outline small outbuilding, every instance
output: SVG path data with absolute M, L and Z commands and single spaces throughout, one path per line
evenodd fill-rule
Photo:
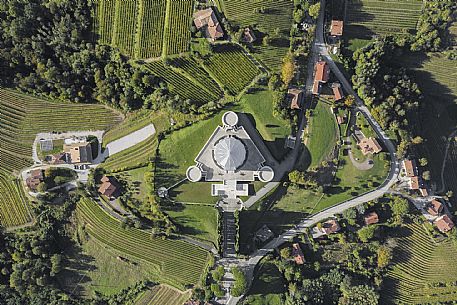
M 290 109 L 301 109 L 301 107 L 303 96 L 303 91 L 299 89 L 295 88 L 290 88 L 287 93 L 287 97 L 290 101 Z
M 336 219 L 331 219 L 329 220 L 328 220 L 323 223 L 322 224 L 321 230 L 323 234 L 329 235 L 337 232 L 340 230 L 340 226 Z
M 98 189 L 99 193 L 111 199 L 116 198 L 120 195 L 121 187 L 119 183 L 114 177 L 110 176 L 103 176 L 101 180 L 102 183 Z
M 379 218 L 378 214 L 374 211 L 373 211 L 364 215 L 364 221 L 366 225 L 375 224 L 379 222 Z
M 292 255 L 296 264 L 301 265 L 302 265 L 306 262 L 305 261 L 304 255 L 300 246 L 298 243 L 294 243 L 293 245 L 292 243 Z
M 443 210 L 443 204 L 439 201 L 435 199 L 433 199 L 427 206 L 427 211 L 430 215 L 434 216 L 438 216 Z
M 341 84 L 337 83 L 333 83 L 332 86 L 333 93 L 334 95 L 334 99 L 335 101 L 339 101 L 344 98 L 344 94 L 341 87 Z
M 343 35 L 344 21 L 340 20 L 332 20 L 331 22 L 330 31 L 330 35 L 335 37 L 339 37 Z
M 250 28 L 248 27 L 244 29 L 242 36 L 242 41 L 247 43 L 251 43 L 255 42 L 257 38 L 256 37 L 253 30 Z

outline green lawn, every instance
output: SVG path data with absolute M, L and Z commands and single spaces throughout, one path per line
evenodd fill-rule
M 240 102 L 240 106 L 243 112 L 249 113 L 253 120 L 252 120 L 270 150 L 275 158 L 281 160 L 287 150 L 284 147 L 285 140 L 291 133 L 290 123 L 287 121 L 273 116 L 273 99 L 272 92 L 265 88 L 256 88 L 257 91 L 243 96 Z
M 219 198 L 211 196 L 211 183 L 202 181 L 194 183 L 186 181 L 169 191 L 169 194 L 172 199 L 179 202 L 188 203 L 186 202 L 194 203 L 215 204 Z
M 146 185 L 143 183 L 144 179 L 144 174 L 148 171 L 148 167 L 146 166 L 130 170 L 117 173 L 116 176 L 117 177 L 128 182 L 129 186 L 129 190 L 133 192 L 133 197 L 139 200 L 145 199 L 146 193 Z
M 273 262 L 267 258 L 265 258 L 259 263 L 257 272 L 256 272 L 254 281 L 251 288 L 247 294 L 246 298 L 242 304 L 247 305 L 279 305 L 283 304 L 283 295 L 286 291 L 284 286 L 285 282 L 281 273 Z
M 181 232 L 186 235 L 210 242 L 217 246 L 217 240 L 218 234 L 217 230 L 218 216 L 218 210 L 213 206 L 185 204 L 172 209 L 167 209 L 165 210 L 173 219 L 176 224 L 182 229 Z
M 309 140 L 308 141 L 307 146 L 310 152 L 311 158 L 311 167 L 318 167 L 322 161 L 326 160 L 331 153 L 338 139 L 338 127 L 334 115 L 331 113 L 330 106 L 321 101 L 319 101 L 313 111 L 313 114 L 310 121 L 310 125 L 308 133 Z
M 58 276 L 58 281 L 66 291 L 82 296 L 93 297 L 95 291 L 108 295 L 117 293 L 121 290 L 131 286 L 140 281 L 149 279 L 151 274 L 158 272 L 150 265 L 138 260 L 135 264 L 117 259 L 118 255 L 124 257 L 124 254 L 107 247 L 93 239 L 89 239 L 88 241 L 84 242 L 81 248 L 77 248 L 71 249 L 70 253 L 64 260 L 64 270 Z

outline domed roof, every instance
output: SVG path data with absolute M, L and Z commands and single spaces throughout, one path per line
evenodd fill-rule
M 224 137 L 215 145 L 214 158 L 217 164 L 222 168 L 227 171 L 234 171 L 238 168 L 244 163 L 246 156 L 246 149 L 242 142 L 238 139 L 234 137 Z

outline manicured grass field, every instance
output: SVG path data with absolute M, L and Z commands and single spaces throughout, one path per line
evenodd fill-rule
M 287 54 L 289 47 L 289 35 L 292 23 L 293 7 L 293 0 L 273 0 L 257 1 L 235 0 L 221 0 L 219 5 L 231 24 L 238 26 L 241 28 L 248 26 L 256 28 L 259 32 L 256 32 L 257 40 L 254 44 L 254 56 L 272 71 L 276 72 L 280 70 L 284 56 Z M 262 39 L 267 33 L 272 39 L 271 45 L 265 46 L 262 43 Z M 254 13 L 254 10 L 264 9 L 264 13 Z M 279 31 L 276 36 L 275 31 Z
M 186 235 L 200 239 L 216 245 L 218 244 L 217 240 L 218 236 L 217 228 L 218 222 L 218 210 L 213 206 L 184 204 L 182 205 L 165 210 L 167 214 L 171 216 L 174 222 L 183 230 L 179 231 Z
M 310 126 L 308 130 L 308 135 L 309 139 L 307 144 L 311 157 L 311 167 L 318 167 L 322 161 L 326 160 L 334 148 L 338 140 L 338 127 L 334 115 L 331 113 L 330 106 L 323 101 L 319 101 L 313 111 L 313 114 L 309 122 Z
M 38 132 L 50 132 L 86 130 L 107 130 L 122 119 L 117 113 L 101 105 L 58 103 L 36 98 L 10 90 L 0 89 L 0 220 L 0 224 L 7 226 L 24 224 L 32 219 L 27 204 L 27 200 L 23 192 L 21 183 L 15 180 L 11 175 L 17 175 L 21 169 L 31 165 L 33 140 Z M 78 114 L 78 119 L 68 120 L 76 114 Z
M 135 305 L 181 305 L 189 299 L 191 295 L 191 291 L 182 292 L 171 287 L 164 285 L 158 285 L 143 293 L 135 303 Z
M 422 1 L 416 0 L 349 0 L 347 10 L 347 24 L 345 27 L 345 36 L 349 38 L 355 38 L 368 39 L 375 35 L 397 33 L 406 33 L 415 31 L 416 25 L 422 9 Z
M 273 97 L 271 92 L 265 88 L 256 88 L 254 93 L 244 94 L 240 102 L 240 106 L 243 112 L 245 112 L 253 118 L 253 122 L 256 126 L 257 129 L 263 138 L 267 146 L 275 158 L 279 160 L 282 158 L 287 151 L 284 147 L 285 140 L 291 133 L 290 123 L 287 121 L 273 116 Z
M 455 262 L 457 259 L 457 248 L 449 238 L 439 243 L 434 243 L 421 224 L 409 224 L 402 231 L 397 233 L 402 237 L 397 239 L 395 248 L 393 252 L 393 264 L 381 292 L 381 303 L 410 304 L 442 304 L 446 303 L 450 304 L 457 301 L 457 286 L 456 282 L 457 274 L 457 266 Z
M 266 304 L 273 305 L 279 305 L 283 304 L 283 295 L 285 292 L 285 282 L 281 273 L 273 262 L 265 258 L 259 263 L 259 267 L 255 275 L 255 278 L 251 288 L 248 292 L 246 298 L 242 304 L 247 305 L 262 305 Z
M 239 46 L 230 44 L 221 44 L 215 46 L 212 56 L 205 60 L 204 64 L 207 68 L 218 81 L 221 84 L 229 91 L 229 93 L 235 96 L 239 94 L 260 72 L 259 68 L 245 55 Z
M 133 228 L 121 229 L 120 222 L 109 215 L 94 202 L 84 197 L 77 205 L 77 212 L 81 220 L 85 225 L 85 231 L 93 238 L 111 249 L 123 253 L 123 256 L 134 262 L 140 262 L 148 264 L 150 268 L 154 268 L 156 272 L 150 275 L 150 279 L 175 286 L 182 289 L 187 285 L 194 285 L 198 283 L 202 273 L 208 261 L 209 254 L 204 250 L 198 247 L 179 240 L 163 240 L 159 238 L 152 238 L 148 232 Z

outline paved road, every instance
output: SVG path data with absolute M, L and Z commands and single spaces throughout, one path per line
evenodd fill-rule
M 357 109 L 364 115 L 377 134 L 379 139 L 390 154 L 390 171 L 388 176 L 382 185 L 375 190 L 361 195 L 356 198 L 342 202 L 336 205 L 304 219 L 292 229 L 285 232 L 271 241 L 263 247 L 259 249 L 247 260 L 239 260 L 236 264 L 245 270 L 247 275 L 248 281 L 252 282 L 255 267 L 262 258 L 283 243 L 300 234 L 307 228 L 311 227 L 316 223 L 340 213 L 347 209 L 378 198 L 386 194 L 398 179 L 400 168 L 400 164 L 397 158 L 396 152 L 396 148 L 392 141 L 389 139 L 363 102 L 358 96 L 348 81 L 332 59 L 329 54 L 324 39 L 324 30 L 325 0 L 321 0 L 321 10 L 317 25 L 315 41 L 312 50 L 312 58 L 313 66 L 319 56 L 325 60 L 348 94 L 355 96 Z M 230 297 L 226 304 L 236 305 L 240 298 Z M 307 92 L 311 91 L 312 73 L 307 80 Z

